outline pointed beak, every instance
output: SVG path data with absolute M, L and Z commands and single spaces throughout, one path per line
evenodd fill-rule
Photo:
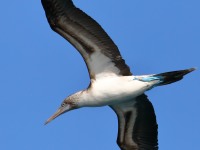
M 71 107 L 69 105 L 65 107 L 60 107 L 49 119 L 45 122 L 45 126 L 47 124 L 62 114 L 70 110 Z

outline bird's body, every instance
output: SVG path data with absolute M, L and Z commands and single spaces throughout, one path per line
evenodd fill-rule
M 112 105 L 131 100 L 138 96 L 142 94 L 147 90 L 149 89 L 155 84 L 159 82 L 159 80 L 155 80 L 150 82 L 146 82 L 137 80 L 135 76 L 109 76 L 107 77 L 103 77 L 91 82 L 91 84 L 89 88 L 78 93 L 81 98 L 81 99 L 78 103 L 79 106 L 86 106 L 95 107 L 99 106 Z
M 77 108 L 86 107 L 110 106 L 115 112 L 118 118 L 118 135 L 117 142 L 121 150 L 157 150 L 158 146 L 157 131 L 158 127 L 154 110 L 152 104 L 144 93 L 154 87 L 169 84 L 180 80 L 187 74 L 194 70 L 194 68 L 157 74 L 153 74 L 140 76 L 133 76 L 129 68 L 126 64 L 119 51 L 118 48 L 112 40 L 97 22 L 73 4 L 72 0 L 42 0 L 42 4 L 44 8 L 47 19 L 52 29 L 63 37 L 68 41 L 76 48 L 83 58 L 86 64 L 90 78 L 90 83 L 87 89 L 78 92 L 67 97 L 62 103 L 56 113 L 49 118 L 46 122 L 47 123 L 64 113 Z

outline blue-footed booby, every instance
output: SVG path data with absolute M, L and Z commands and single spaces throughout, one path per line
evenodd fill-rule
M 86 64 L 90 78 L 90 83 L 87 89 L 85 89 L 67 97 L 62 103 L 58 110 L 46 121 L 45 125 L 62 114 L 69 111 L 83 107 L 89 107 L 110 106 L 118 116 L 118 135 L 117 142 L 121 150 L 158 150 L 158 127 L 153 106 L 144 93 L 146 91 L 158 86 L 169 84 L 180 80 L 187 74 L 196 69 L 193 68 L 157 74 L 144 75 L 138 76 L 133 75 L 119 52 L 118 48 L 109 36 L 97 22 L 73 4 L 72 0 L 41 0 L 48 21 L 52 29 L 63 37 L 76 48 L 83 58 Z

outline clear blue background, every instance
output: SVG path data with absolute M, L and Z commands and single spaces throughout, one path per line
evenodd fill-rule
M 81 57 L 71 45 L 51 30 L 48 24 L 40 1 L 20 0 L 20 1 L 15 0 L 11 1 L 2 1 L 0 7 L 0 123 L 0 150 L 70 150 L 115 150 L 119 149 L 116 143 L 117 131 L 117 118 L 113 111 L 108 107 L 94 108 L 85 108 L 67 113 L 52 122 L 46 126 L 43 125 L 45 120 L 54 113 L 65 97 L 70 94 L 87 87 L 89 82 L 89 79 L 86 67 Z M 129 0 L 99 0 L 95 1 L 87 0 L 74 0 L 75 4 L 89 14 L 102 25 L 118 46 L 124 58 L 135 75 L 144 74 L 157 73 L 200 66 L 200 1 L 198 0 Z M 200 100 L 199 96 L 200 90 L 200 76 L 199 69 L 186 77 L 181 82 L 153 89 L 147 93 L 153 104 L 155 109 L 159 126 L 159 144 L 160 150 L 195 150 L 200 149 L 199 143 L 200 137 Z

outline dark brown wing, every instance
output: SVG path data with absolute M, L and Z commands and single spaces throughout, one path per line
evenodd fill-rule
M 84 59 L 86 63 L 91 79 L 103 76 L 107 74 L 120 75 L 131 75 L 130 69 L 125 63 L 124 59 L 121 56 L 119 51 L 117 47 L 111 39 L 98 23 L 78 8 L 76 8 L 71 0 L 42 0 L 42 4 L 46 14 L 49 23 L 52 29 L 63 37 L 67 40 L 77 49 Z
M 153 107 L 151 103 L 147 98 L 147 96 L 143 94 L 143 95 L 139 96 L 134 100 L 124 103 L 110 106 L 115 112 L 117 114 L 118 118 L 118 137 L 117 142 L 121 150 L 158 150 L 158 125 L 157 125 L 155 113 Z

